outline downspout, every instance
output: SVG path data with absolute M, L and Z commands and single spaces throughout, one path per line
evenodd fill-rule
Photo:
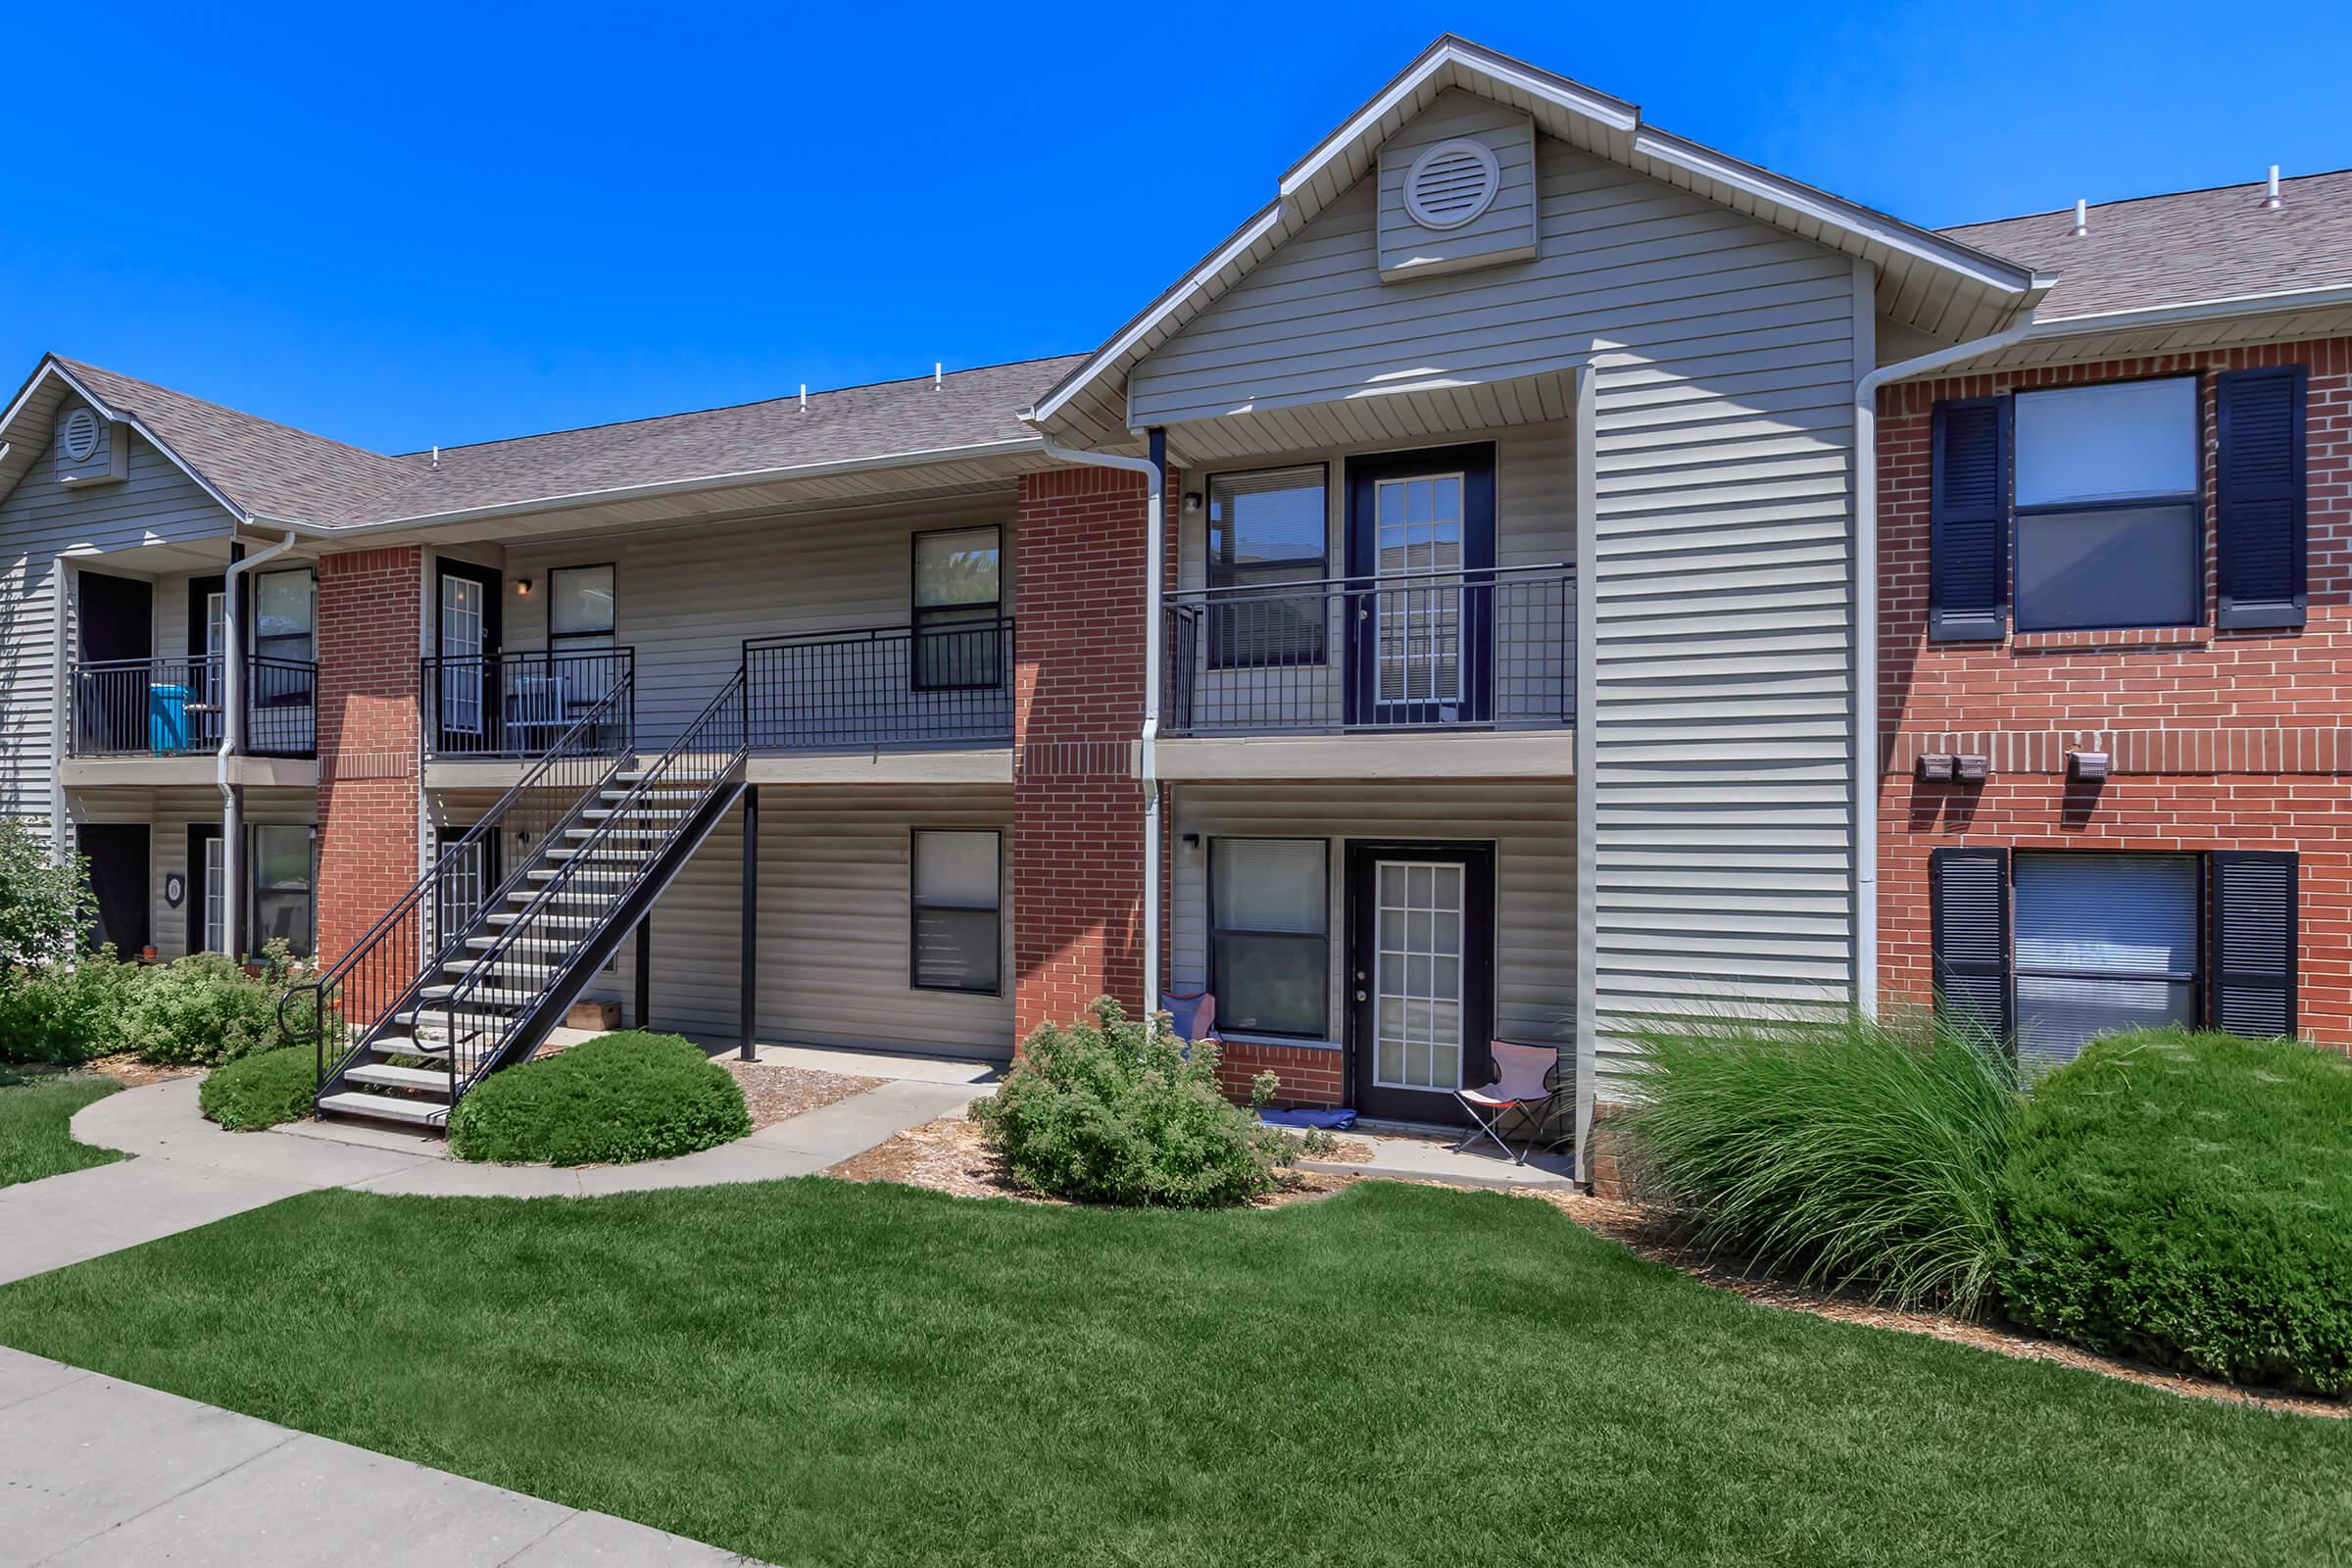
M 1161 991 L 1159 969 L 1160 932 L 1161 790 L 1156 769 L 1156 742 L 1159 730 L 1163 650 L 1165 431 L 1155 426 L 1148 431 L 1149 459 L 1067 449 L 1040 431 L 1043 453 L 1057 461 L 1142 473 L 1147 482 L 1147 612 L 1144 712 L 1139 745 L 1139 769 L 1145 800 L 1144 881 L 1144 1006 L 1147 1013 L 1158 1010 Z
M 241 828 L 241 803 L 237 786 L 232 782 L 231 758 L 240 751 L 245 714 L 244 672 L 244 637 L 239 610 L 239 578 L 293 548 L 298 536 L 290 530 L 281 541 L 249 558 L 231 560 L 223 576 L 223 618 L 221 737 L 216 756 L 216 778 L 222 802 L 221 838 L 221 875 L 222 938 L 232 959 L 245 956 L 238 953 Z M 203 910 L 196 911 L 200 932 Z M 232 533 L 232 553 L 237 548 Z
M 1856 1003 L 1865 1015 L 1875 1016 L 1879 1007 L 1878 897 L 1880 754 L 1878 478 L 1876 456 L 1876 398 L 1881 387 L 2004 349 L 2028 337 L 2034 325 L 2030 316 L 2002 331 L 1871 369 L 1855 381 L 1853 408 L 1856 453 L 1856 479 L 1855 713 L 1852 764 L 1855 777 Z

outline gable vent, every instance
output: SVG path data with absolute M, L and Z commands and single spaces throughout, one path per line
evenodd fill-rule
M 1500 186 L 1500 172 L 1494 152 L 1479 140 L 1457 139 L 1436 144 L 1420 154 L 1409 167 L 1402 195 L 1409 216 L 1424 228 L 1442 230 L 1457 228 L 1479 218 L 1493 203 Z
M 60 449 L 67 462 L 77 464 L 87 462 L 97 450 L 100 432 L 98 419 L 93 412 L 86 408 L 75 408 L 66 417 L 60 429 Z

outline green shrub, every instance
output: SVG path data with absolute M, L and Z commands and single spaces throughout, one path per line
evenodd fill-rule
M 493 1074 L 466 1094 L 449 1118 L 449 1145 L 455 1156 L 469 1160 L 569 1165 L 628 1162 L 680 1155 L 732 1141 L 752 1131 L 741 1089 L 732 1075 L 680 1036 L 625 1031 L 602 1035 L 561 1053 Z
M 117 962 L 110 947 L 72 962 L 51 963 L 37 968 L 0 972 L 0 1060 L 75 1066 L 125 1048 L 125 1019 L 143 976 L 139 965 Z
M 226 1063 L 208 1074 L 198 1089 L 201 1113 L 223 1128 L 234 1131 L 253 1131 L 307 1117 L 313 1113 L 317 1066 L 315 1049 L 306 1045 L 261 1051 Z
M 1147 1024 L 1129 1019 L 1116 1002 L 1102 997 L 1093 1004 L 1091 1021 L 1037 1029 L 997 1093 L 971 1106 L 989 1145 L 1003 1155 L 1014 1180 L 1030 1190 L 1078 1201 L 1197 1208 L 1242 1203 L 1277 1185 L 1276 1168 L 1297 1154 L 1293 1142 L 1225 1100 L 1216 1089 L 1216 1047 L 1206 1042 L 1193 1046 L 1188 1060 L 1164 1014 Z
M 2157 1031 L 2102 1038 L 2037 1085 L 2001 1184 L 2000 1202 L 2013 1250 L 1997 1281 L 2004 1311 L 2021 1325 L 2093 1348 L 2231 1379 L 2345 1395 L 2352 1390 L 2352 1060 L 2291 1042 L 2256 1043 L 2215 1033 Z
M 0 816 L 0 968 L 55 962 L 70 957 L 79 937 L 91 927 L 96 905 L 89 889 L 86 858 L 76 856 L 55 859 L 49 842 L 24 817 Z
M 1860 1288 L 1900 1306 L 1941 1305 L 1965 1314 L 1981 1309 L 2003 1249 L 1995 1197 L 2020 1104 L 2013 1074 L 1999 1054 L 1915 1013 L 1877 1022 L 1854 1013 L 1829 1020 L 1766 1014 L 1681 1020 L 1638 1032 L 1646 1053 L 1640 1103 L 1611 1125 L 1628 1137 L 1638 1172 L 1665 1200 L 1688 1210 L 1703 1242 L 1831 1288 Z
M 146 971 L 135 989 L 123 1026 L 124 1043 L 146 1062 L 169 1065 L 217 1065 L 280 1046 L 277 1002 L 297 975 L 282 940 L 270 943 L 261 978 L 247 976 L 242 965 L 220 954 L 195 954 Z

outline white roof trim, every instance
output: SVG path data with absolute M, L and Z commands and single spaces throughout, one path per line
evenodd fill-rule
M 1682 138 L 1642 124 L 1639 107 L 1446 34 L 1287 172 L 1278 184 L 1278 197 L 1020 416 L 1031 423 L 1048 420 L 1161 325 L 1184 310 L 1214 277 L 1277 225 L 1287 221 L 1302 227 L 1319 211 L 1301 198 L 1316 176 L 1376 128 L 1381 121 L 1442 74 L 1452 70 L 1454 86 L 1465 73 L 1499 88 L 1517 90 L 1633 138 L 1633 156 L 1656 161 L 1806 216 L 1825 226 L 1960 274 L 1988 288 L 2024 296 L 2047 285 L 2029 270 Z
M 2030 336 L 2036 338 L 2124 329 L 2145 325 L 2165 325 L 2294 310 L 2324 309 L 2352 304 L 2352 285 L 2331 285 L 2323 287 L 2271 291 L 2110 312 L 2037 318 Z

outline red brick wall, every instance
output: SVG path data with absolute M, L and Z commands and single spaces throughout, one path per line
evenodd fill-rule
M 1246 1102 L 1250 1096 L 1252 1080 L 1259 1071 L 1273 1071 L 1280 1083 L 1272 1103 L 1280 1107 L 1336 1107 L 1345 1103 L 1345 1059 L 1342 1053 L 1327 1049 L 1237 1042 L 1226 1045 L 1220 1058 L 1218 1076 L 1220 1089 L 1231 1099 Z
M 1880 405 L 1881 696 L 1885 771 L 1881 786 L 1880 985 L 1888 998 L 1925 1002 L 1932 990 L 1927 871 L 1930 851 L 1947 845 L 2192 852 L 2227 848 L 2291 850 L 2301 855 L 2301 1030 L 2311 1038 L 2352 1045 L 2352 737 L 2343 717 L 2352 707 L 2352 338 L 1968 377 L 1886 389 Z M 2216 631 L 2211 625 L 2214 563 L 2208 506 L 2207 625 L 2184 630 L 2022 635 L 1996 642 L 1928 643 L 1930 413 L 1939 399 L 2148 374 L 2198 372 L 2205 377 L 2205 489 L 2210 503 L 2214 455 L 2213 375 L 2222 370 L 2285 363 L 2308 364 L 2309 625 L 2295 631 Z M 1986 754 L 1994 778 L 1982 787 L 1916 782 L 1916 755 L 1928 750 Z M 2099 788 L 2070 786 L 2064 776 L 2068 749 L 2108 751 L 2117 774 Z
M 319 957 L 331 964 L 414 884 L 417 877 L 418 791 L 417 681 L 422 565 L 417 546 L 337 553 L 319 560 L 318 608 L 318 912 Z
M 1041 1023 L 1075 1018 L 1096 996 L 1109 993 L 1137 1011 L 1143 1006 L 1142 922 L 1144 794 L 1129 765 L 1144 712 L 1146 493 L 1142 475 L 1091 467 L 1069 467 L 1024 476 L 1018 503 L 1014 577 L 1018 599 L 1012 870 L 1016 1034 L 1023 1038 Z M 1171 474 L 1170 512 L 1181 484 Z

